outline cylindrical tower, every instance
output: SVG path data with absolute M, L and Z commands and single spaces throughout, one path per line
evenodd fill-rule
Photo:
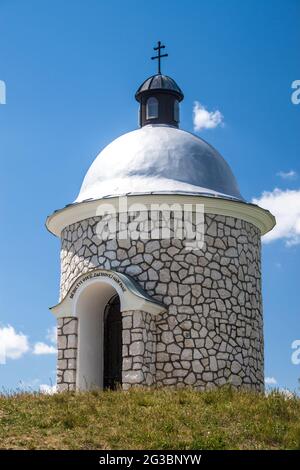
M 174 80 L 159 74 L 145 81 L 136 94 L 141 107 L 140 129 L 125 134 L 108 145 L 97 157 L 87 173 L 76 201 L 48 217 L 47 228 L 61 239 L 61 282 L 60 303 L 51 309 L 58 319 L 58 390 L 66 390 L 113 387 L 120 383 L 125 390 L 134 386 L 193 386 L 200 390 L 227 384 L 263 391 L 263 323 L 261 289 L 261 235 L 272 229 L 275 223 L 274 217 L 267 211 L 243 200 L 230 167 L 216 150 L 197 136 L 179 129 L 179 102 L 184 96 Z

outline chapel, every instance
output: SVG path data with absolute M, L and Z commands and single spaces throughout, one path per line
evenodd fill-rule
M 57 319 L 58 342 L 57 377 L 58 391 L 142 387 L 194 387 L 199 390 L 227 385 L 260 391 L 264 390 L 264 354 L 261 282 L 261 237 L 275 226 L 275 219 L 271 213 L 245 200 L 229 165 L 215 148 L 199 137 L 180 128 L 180 104 L 184 98 L 183 92 L 174 79 L 161 73 L 161 60 L 164 47 L 160 42 L 154 49 L 159 71 L 141 84 L 134 95 L 139 107 L 139 128 L 118 137 L 100 152 L 89 168 L 76 199 L 47 217 L 47 229 L 61 240 L 61 275 L 59 303 L 50 309 Z

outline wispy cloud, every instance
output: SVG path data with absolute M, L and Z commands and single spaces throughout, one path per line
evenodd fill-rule
M 291 399 L 295 398 L 296 395 L 293 392 L 286 388 L 282 388 L 278 391 L 282 394 L 283 394 L 286 399 Z
M 291 399 L 295 397 L 295 394 L 286 388 L 282 387 L 279 387 L 278 384 L 277 380 L 273 377 L 265 377 L 265 385 L 268 386 L 265 391 L 266 395 L 268 395 L 273 392 L 274 389 L 271 387 L 275 387 L 277 384 L 276 391 L 283 395 L 285 399 Z
M 58 351 L 56 346 L 57 342 L 57 329 L 55 326 L 47 330 L 46 338 L 51 344 L 50 345 L 46 343 L 41 341 L 34 344 L 33 350 L 33 354 L 37 355 L 41 355 L 54 354 Z
M 56 326 L 51 327 L 53 328 L 48 329 L 46 337 L 53 345 L 56 345 L 57 343 L 57 330 Z
M 273 377 L 265 377 L 265 384 L 268 385 L 275 385 L 277 384 L 277 380 Z
M 33 349 L 33 354 L 38 355 L 44 355 L 51 354 L 55 354 L 57 351 L 56 347 L 47 344 L 43 342 L 36 342 Z
M 5 364 L 7 359 L 17 359 L 23 356 L 25 353 L 29 351 L 29 345 L 27 336 L 20 332 L 16 332 L 16 330 L 10 325 L 4 327 L 0 327 L 0 364 Z
M 35 378 L 35 379 L 26 380 L 26 381 L 21 380 L 18 385 L 18 390 L 24 392 L 31 392 L 40 391 L 41 393 L 48 394 L 52 394 L 56 392 L 57 388 L 56 383 L 55 385 L 41 384 L 41 382 L 39 378 Z
M 262 240 L 266 243 L 269 243 L 275 240 L 281 239 L 285 240 L 286 247 L 289 247 L 300 244 L 300 189 L 296 190 L 283 190 L 276 188 L 272 192 L 266 191 L 258 198 L 254 198 L 252 202 L 270 211 L 276 218 L 276 225 L 273 230 L 264 236 Z
M 57 389 L 57 387 L 58 386 L 54 385 L 41 384 L 39 388 L 40 392 L 46 394 L 52 395 L 52 394 L 56 393 Z
M 18 384 L 18 389 L 24 391 L 24 392 L 28 391 L 32 391 L 37 389 L 38 386 L 39 388 L 40 380 L 37 378 L 33 379 L 27 380 L 20 380 Z
M 209 111 L 199 102 L 195 100 L 193 110 L 193 122 L 195 131 L 199 131 L 203 129 L 212 129 L 218 126 L 223 124 L 224 118 L 222 114 L 219 110 L 213 111 Z
M 293 180 L 297 179 L 298 175 L 296 171 L 292 170 L 286 172 L 282 171 L 279 171 L 276 175 L 285 180 Z

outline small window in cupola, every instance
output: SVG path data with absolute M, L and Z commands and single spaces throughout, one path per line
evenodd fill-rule
M 158 118 L 158 105 L 159 105 L 158 101 L 155 97 L 151 97 L 147 100 L 146 107 L 146 119 L 154 119 Z

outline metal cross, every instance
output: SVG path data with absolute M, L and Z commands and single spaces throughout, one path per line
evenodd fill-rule
M 165 45 L 162 45 L 160 40 L 158 43 L 157 47 L 152 48 L 156 51 L 158 51 L 158 55 L 156 56 L 151 57 L 152 60 L 158 59 L 158 74 L 161 74 L 161 59 L 162 57 L 166 57 L 169 55 L 167 54 L 161 54 L 161 49 L 164 49 L 165 47 Z

